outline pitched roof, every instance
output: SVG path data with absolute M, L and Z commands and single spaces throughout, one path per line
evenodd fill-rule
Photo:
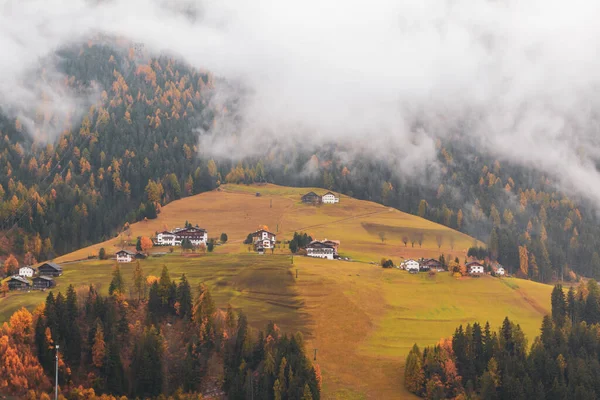
M 302 197 L 315 196 L 317 196 L 318 198 L 318 196 L 315 192 L 311 191 L 312 192 L 309 192 L 303 195 Z
M 135 253 L 128 250 L 122 249 L 118 251 L 114 254 L 118 254 L 116 255 L 123 253 L 128 254 L 133 256 L 137 253 Z
M 271 232 L 264 229 L 260 229 L 251 234 L 253 235 L 253 236 L 262 232 L 265 232 L 270 234 L 274 236 L 275 236 L 275 234 Z
M 47 276 L 37 276 L 39 277 L 34 277 L 33 280 L 38 280 L 40 279 L 48 281 L 53 281 L 55 280 L 51 277 Z
M 44 266 L 48 266 L 56 270 L 57 271 L 62 271 L 62 267 L 59 265 L 55 263 L 51 262 L 45 262 L 39 266 L 38 269 Z
M 332 192 L 330 191 L 326 193 L 321 197 L 328 195 L 333 195 L 335 197 L 336 195 Z
M 483 264 L 482 264 L 477 261 L 472 261 L 465 264 L 465 266 L 469 268 L 469 267 L 474 266 L 483 266 Z
M 306 246 L 307 250 L 309 248 L 329 248 L 333 249 L 335 247 L 333 246 L 317 240 L 315 240 L 311 242 Z
M 29 286 L 30 282 L 28 280 L 23 277 L 16 275 L 12 275 L 9 280 L 13 280 L 20 281 L 22 283 L 28 284 Z

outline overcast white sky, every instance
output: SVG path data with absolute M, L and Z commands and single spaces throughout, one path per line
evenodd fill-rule
M 213 1 L 121 0 L 89 1 L 77 0 L 0 0 L 0 104 L 7 109 L 24 111 L 39 105 L 39 88 L 29 88 L 22 84 L 23 71 L 36 66 L 37 61 L 61 45 L 86 39 L 96 32 L 125 36 L 142 43 L 151 51 L 170 51 L 196 67 L 208 69 L 227 79 L 241 81 L 254 92 L 242 108 L 243 125 L 235 127 L 225 121 L 201 141 L 202 149 L 216 155 L 239 154 L 259 154 L 275 142 L 285 147 L 290 133 L 300 131 L 307 136 L 303 143 L 320 144 L 331 140 L 355 145 L 356 152 L 382 154 L 395 159 L 396 165 L 406 173 L 417 170 L 434 156 L 434 141 L 461 126 L 465 140 L 476 141 L 499 158 L 541 169 L 565 186 L 600 202 L 600 176 L 593 165 L 600 155 L 597 109 L 600 78 L 600 2 L 585 0 L 476 0 L 336 1 L 332 0 L 276 1 L 217 0 Z M 54 88 L 51 105 L 60 114 L 82 102 Z M 183 14 L 181 10 L 195 10 L 196 19 Z

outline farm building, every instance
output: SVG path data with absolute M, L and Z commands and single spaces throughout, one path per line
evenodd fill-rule
M 331 260 L 337 257 L 337 246 L 334 246 L 332 241 L 317 241 L 315 240 L 308 244 L 306 247 L 307 256 L 321 258 L 329 259 Z
M 495 262 L 491 264 L 492 271 L 493 271 L 495 275 L 500 276 L 504 276 L 506 273 L 505 269 L 500 263 L 496 262 Z
M 32 278 L 35 273 L 35 269 L 29 266 L 24 266 L 19 269 L 19 276 Z
M 335 195 L 335 194 L 331 192 L 328 192 L 322 196 L 322 203 L 326 204 L 330 204 L 339 203 L 339 197 Z
M 484 272 L 484 266 L 480 263 L 478 261 L 474 261 L 466 264 L 467 271 L 469 275 L 476 275 L 474 276 L 482 275 Z
M 8 284 L 9 290 L 25 290 L 30 289 L 31 285 L 30 281 L 23 277 L 16 275 L 15 276 L 11 276 L 8 281 Z
M 51 262 L 46 262 L 44 263 L 38 267 L 38 272 L 40 275 L 51 276 L 58 276 L 62 275 L 62 267 L 59 265 L 55 263 Z
M 116 256 L 117 262 L 122 263 L 131 262 L 135 257 L 136 253 L 126 250 L 123 249 L 116 252 Z
M 320 203 L 321 201 L 321 196 L 317 195 L 316 193 L 312 191 L 302 196 L 301 199 L 302 202 L 308 204 L 313 204 Z
M 195 246 L 202 244 L 206 244 L 208 241 L 208 235 L 207 230 L 197 227 L 177 228 L 171 231 L 164 231 L 157 234 L 155 244 L 162 246 L 180 246 L 183 240 L 187 239 Z
M 53 278 L 48 276 L 39 276 L 32 279 L 33 281 L 33 288 L 39 290 L 44 289 L 51 288 L 55 286 L 55 282 Z
M 420 270 L 420 265 L 418 261 L 412 259 L 408 259 L 401 263 L 401 267 L 406 270 L 410 272 L 419 272 Z
M 421 261 L 421 268 L 425 267 L 429 270 L 433 269 L 437 271 L 440 269 L 444 269 L 440 261 L 430 258 L 432 259 L 425 259 Z
M 135 253 L 135 259 L 146 259 L 147 257 L 144 253 L 140 252 L 136 252 L 138 253 Z
M 275 247 L 276 239 L 276 235 L 264 229 L 260 229 L 253 233 L 252 232 L 252 237 L 255 248 L 258 252 L 260 247 L 264 249 L 270 249 Z

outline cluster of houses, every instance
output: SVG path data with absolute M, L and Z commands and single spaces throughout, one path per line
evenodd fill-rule
M 439 272 L 444 271 L 444 268 L 440 261 L 433 259 L 423 259 L 417 260 L 411 259 L 407 259 L 400 264 L 400 269 L 403 269 L 411 273 L 415 273 L 434 270 Z
M 195 227 L 179 228 L 169 231 L 164 231 L 157 234 L 154 244 L 160 246 L 181 246 L 182 242 L 186 239 L 190 241 L 192 245 L 197 246 L 201 244 L 207 244 L 208 240 L 208 231 L 195 225 Z
M 10 277 L 7 282 L 9 290 L 29 290 L 31 289 L 42 290 L 54 287 L 55 285 L 54 277 L 62 275 L 62 267 L 56 263 L 50 262 L 46 262 L 36 268 L 29 266 L 20 267 L 18 274 Z
M 136 259 L 145 259 L 146 257 L 145 253 L 139 252 L 133 252 L 128 250 L 122 249 L 115 253 L 117 262 L 122 263 L 127 263 L 131 262 Z
M 330 259 L 339 258 L 338 249 L 340 242 L 338 241 L 326 239 L 322 241 L 314 240 L 307 245 L 305 249 L 307 254 L 307 256 L 319 258 Z
M 302 202 L 308 204 L 317 204 L 321 203 L 326 204 L 332 204 L 339 203 L 339 197 L 332 192 L 328 192 L 321 196 L 312 191 L 304 195 L 300 198 Z
M 434 270 L 438 272 L 446 271 L 441 262 L 435 259 L 421 259 L 419 260 L 407 259 L 400 264 L 400 268 L 412 273 L 424 272 Z M 485 268 L 483 264 L 478 261 L 470 261 L 465 264 L 467 274 L 471 276 L 480 276 L 485 274 Z M 498 276 L 503 276 L 507 273 L 504 268 L 497 262 L 491 265 L 491 268 L 494 274 Z

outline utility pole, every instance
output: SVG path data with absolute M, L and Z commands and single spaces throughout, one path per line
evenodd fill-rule
M 55 358 L 56 363 L 55 364 L 55 400 L 58 400 L 58 355 L 59 345 L 56 345 L 55 347 L 56 351 Z
M 319 349 L 315 348 L 314 351 L 314 361 L 318 360 L 317 359 L 317 350 Z
M 298 277 L 298 269 L 296 269 L 296 280 Z

